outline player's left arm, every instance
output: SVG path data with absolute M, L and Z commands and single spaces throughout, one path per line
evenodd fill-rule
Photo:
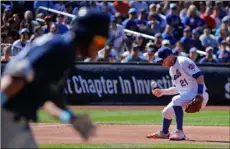
M 75 117 L 75 114 L 63 104 L 58 103 L 53 101 L 46 101 L 44 105 L 43 106 L 44 110 L 54 117 L 60 120 L 65 123 L 70 123 L 72 119 L 76 118 Z
M 182 66 L 182 67 L 185 72 L 186 73 L 191 76 L 196 80 L 198 85 L 197 94 L 202 96 L 204 88 L 204 77 L 202 72 L 192 60 L 188 59 L 187 59 L 183 61 Z

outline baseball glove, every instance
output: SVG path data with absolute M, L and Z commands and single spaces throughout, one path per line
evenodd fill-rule
M 75 117 L 71 120 L 71 123 L 74 129 L 78 131 L 83 138 L 84 140 L 88 140 L 89 138 L 90 137 L 95 135 L 96 127 L 94 123 L 93 123 L 88 115 L 79 115 Z
M 199 112 L 202 106 L 203 101 L 203 97 L 201 95 L 197 95 L 194 99 L 193 97 L 193 100 L 189 102 L 185 109 L 185 112 L 190 113 L 192 113 Z

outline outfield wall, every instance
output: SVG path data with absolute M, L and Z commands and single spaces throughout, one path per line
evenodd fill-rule
M 159 88 L 167 88 L 172 86 L 169 74 L 167 69 L 159 65 L 155 64 L 118 64 L 78 63 L 70 76 L 67 80 L 66 85 L 64 89 L 64 93 L 71 104 L 119 104 L 158 105 L 164 105 L 171 101 L 171 96 L 166 96 L 159 99 L 155 97 L 151 94 L 151 81 L 156 81 Z M 206 85 L 210 96 L 209 105 L 230 105 L 230 65 L 199 65 L 199 68 L 203 71 L 205 78 Z M 4 67 L 4 63 L 2 66 Z

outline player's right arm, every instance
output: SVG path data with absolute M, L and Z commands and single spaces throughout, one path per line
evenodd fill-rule
M 157 88 L 157 83 L 154 81 L 151 83 L 152 89 L 153 87 L 152 94 L 158 97 L 160 97 L 164 95 L 173 95 L 178 94 L 178 90 L 177 90 L 173 81 L 172 80 L 173 86 L 172 87 L 165 89 L 163 89 Z
M 76 115 L 69 109 L 67 107 L 65 108 L 64 109 L 59 107 L 56 102 L 48 101 L 44 104 L 43 109 L 53 116 L 58 119 L 65 123 L 69 123 L 72 124 L 73 128 L 79 132 L 82 137 L 86 140 L 93 135 L 94 135 L 95 127 L 91 120 L 88 116 L 89 115 Z
M 164 95 L 173 95 L 178 94 L 178 92 L 176 88 L 177 87 L 169 87 L 171 88 L 163 89 L 158 89 L 160 88 L 155 89 L 152 91 L 153 95 L 156 95 L 154 96 L 160 97 Z

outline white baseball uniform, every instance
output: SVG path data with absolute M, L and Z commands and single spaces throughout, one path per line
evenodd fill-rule
M 117 25 L 117 28 L 115 30 L 111 30 L 111 37 L 112 37 L 114 41 L 113 40 L 114 49 L 116 49 L 118 53 L 123 53 L 124 51 L 123 41 L 127 38 L 125 34 L 124 29 L 121 25 Z
M 162 113 L 165 118 L 168 119 L 172 119 L 174 115 L 174 111 L 173 106 L 180 106 L 185 107 L 198 93 L 198 85 L 196 79 L 192 76 L 195 74 L 199 72 L 200 70 L 192 60 L 186 57 L 180 56 L 178 56 L 176 61 L 174 65 L 170 67 L 170 68 L 169 72 L 172 79 L 173 86 L 175 87 L 178 94 L 172 98 L 172 100 L 164 109 Z M 204 83 L 203 100 L 202 109 L 207 104 L 208 100 L 208 95 L 206 87 Z

